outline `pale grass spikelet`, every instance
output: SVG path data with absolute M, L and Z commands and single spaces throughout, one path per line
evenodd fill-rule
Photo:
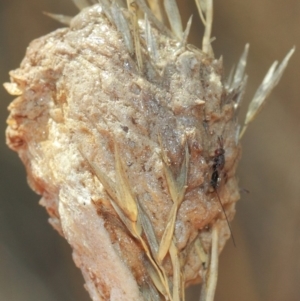
M 54 14 L 52 13 L 44 12 L 45 15 L 55 20 L 64 25 L 69 26 L 70 26 L 71 21 L 73 17 L 67 16 L 60 14 Z
M 277 67 L 278 63 L 277 61 L 273 63 L 262 82 L 262 83 L 257 90 L 252 100 L 249 105 L 246 117 L 243 128 L 241 132 L 240 137 L 242 137 L 245 132 L 247 128 L 249 123 L 253 120 L 260 111 L 265 103 L 265 101 L 272 91 L 276 86 L 279 82 L 287 66 L 289 61 L 295 50 L 294 46 L 288 53 L 279 66 Z
M 114 22 L 118 30 L 121 34 L 123 38 L 127 48 L 130 54 L 134 53 L 133 39 L 130 30 L 128 22 L 125 18 L 121 10 L 117 4 L 113 3 L 111 7 L 111 14 Z
M 232 68 L 229 75 L 227 80 L 224 86 L 228 92 L 229 93 L 231 93 L 233 97 L 235 96 L 236 98 L 234 107 L 237 114 L 241 103 L 242 98 L 243 98 L 247 83 L 248 77 L 245 72 L 246 67 L 247 63 L 247 58 L 249 50 L 249 44 L 246 44 L 237 66 L 235 70 Z
M 249 50 L 249 44 L 246 44 L 244 51 L 242 54 L 237 66 L 233 79 L 232 83 L 230 85 L 230 89 L 233 90 L 238 88 L 244 82 L 246 75 L 245 76 L 245 71 L 247 63 L 247 58 Z
M 133 32 L 135 51 L 135 55 L 138 67 L 139 72 L 143 74 L 143 64 L 142 51 L 140 41 L 140 34 L 138 20 L 138 8 L 136 2 L 132 0 L 127 0 L 128 8 L 131 14 L 131 23 L 133 27 Z
M 159 21 L 163 22 L 164 17 L 163 16 L 164 13 L 162 9 L 162 5 L 161 0 L 149 0 L 147 1 L 151 10 L 157 18 Z
M 186 47 L 187 43 L 187 41 L 190 31 L 192 23 L 193 17 L 194 16 L 190 16 L 190 17 L 187 23 L 186 28 L 182 36 L 180 47 Z
M 150 9 L 147 5 L 145 1 L 146 0 L 138 0 L 134 1 L 136 2 L 138 6 L 145 15 L 146 13 L 149 20 L 155 28 L 156 27 L 161 33 L 165 34 L 170 37 L 173 36 L 172 32 L 162 23 Z
M 260 110 L 265 99 L 280 79 L 294 50 L 293 48 L 276 70 L 277 62 L 272 66 L 251 102 L 241 135 L 237 115 L 247 82 L 245 69 L 249 47 L 248 43 L 236 68 L 224 83 L 222 71 L 222 59 L 216 59 L 211 46 L 212 38 L 213 0 L 196 0 L 196 5 L 205 28 L 201 51 L 187 43 L 192 21 L 191 16 L 184 31 L 179 10 L 175 0 L 164 0 L 164 10 L 158 0 L 144 1 L 72 0 L 81 12 L 73 18 L 49 13 L 45 14 L 70 27 L 61 29 L 37 40 L 30 45 L 20 68 L 10 73 L 12 83 L 4 84 L 9 93 L 18 97 L 12 102 L 8 119 L 7 140 L 9 147 L 18 152 L 27 168 L 29 183 L 36 192 L 42 195 L 41 204 L 45 206 L 50 216 L 50 222 L 71 244 L 76 265 L 82 270 L 88 291 L 94 301 L 113 300 L 185 301 L 185 287 L 202 281 L 201 301 L 213 301 L 217 282 L 219 254 L 230 236 L 230 223 L 235 213 L 235 204 L 240 197 L 235 173 L 240 155 L 240 138 L 249 123 Z
M 154 62 L 154 65 L 158 59 L 158 54 L 157 47 L 156 43 L 155 38 L 152 33 L 152 30 L 150 24 L 148 20 L 148 16 L 145 13 L 145 18 L 144 16 L 145 22 L 145 38 L 149 55 Z
M 183 31 L 181 18 L 177 4 L 175 0 L 164 0 L 164 5 L 166 12 L 171 28 L 178 40 L 181 40 L 183 36 Z

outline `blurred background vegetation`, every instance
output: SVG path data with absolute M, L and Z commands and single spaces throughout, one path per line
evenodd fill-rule
M 226 74 L 242 53 L 245 43 L 250 42 L 250 51 L 247 72 L 250 77 L 241 115 L 243 120 L 248 103 L 273 60 L 281 60 L 292 46 L 296 45 L 296 51 L 279 85 L 269 99 L 271 101 L 250 127 L 243 139 L 243 154 L 238 173 L 241 187 L 251 190 L 249 195 L 244 194 L 237 206 L 237 214 L 233 223 L 233 230 L 237 244 L 237 249 L 229 241 L 220 258 L 220 270 L 216 301 L 293 301 L 300 300 L 300 234 L 300 121 L 300 102 L 299 98 L 300 80 L 299 72 L 300 68 L 300 0 L 229 0 L 215 2 L 213 34 L 216 38 L 213 45 L 216 56 L 223 55 Z M 13 301 L 86 301 L 90 300 L 83 286 L 83 281 L 80 271 L 73 265 L 70 246 L 48 225 L 46 212 L 38 203 L 39 197 L 32 192 L 27 185 L 25 171 L 17 155 L 8 149 L 4 143 L 5 120 L 8 115 L 6 108 L 13 98 L 0 88 L 1 105 L 0 158 L 1 162 L 0 175 L 1 180 L 0 191 L 0 300 Z M 78 12 L 71 0 L 0 0 L 0 83 L 9 81 L 8 71 L 17 68 L 24 56 L 27 45 L 34 39 L 46 34 L 62 26 L 44 15 L 42 11 L 74 15 Z M 185 24 L 190 15 L 194 14 L 193 26 L 190 42 L 201 46 L 203 27 L 200 23 L 193 0 L 178 0 Z M 198 300 L 198 287 L 188 291 L 189 300 Z

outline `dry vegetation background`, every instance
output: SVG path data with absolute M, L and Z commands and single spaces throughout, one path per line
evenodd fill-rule
M 223 55 L 227 74 L 232 66 L 238 59 L 246 42 L 250 42 L 250 53 L 247 71 L 250 77 L 241 115 L 244 117 L 246 106 L 272 62 L 277 59 L 281 60 L 292 46 L 296 45 L 296 51 L 279 86 L 271 96 L 270 102 L 257 119 L 250 127 L 243 140 L 243 155 L 238 174 L 241 187 L 251 190 L 249 195 L 242 195 L 242 199 L 237 205 L 237 214 L 232 226 L 237 244 L 237 249 L 229 241 L 221 256 L 219 284 L 217 290 L 216 301 L 293 301 L 300 300 L 300 234 L 300 103 L 300 0 L 216 0 L 213 34 L 217 39 L 213 44 L 216 56 Z M 67 243 L 48 225 L 45 210 L 37 204 L 39 199 L 27 186 L 24 169 L 16 154 L 7 149 L 4 143 L 5 120 L 8 114 L 6 108 L 13 98 L 0 88 L 1 145 L 0 192 L 0 300 L 13 301 L 85 301 L 90 300 L 84 289 L 80 271 L 75 268 L 71 259 L 71 251 Z M 0 0 L 0 82 L 8 81 L 8 71 L 17 68 L 30 41 L 59 27 L 58 23 L 42 15 L 41 11 L 46 11 L 74 15 L 77 10 L 70 0 Z M 179 0 L 184 22 L 194 13 L 193 29 L 190 42 L 200 46 L 203 30 L 197 15 L 193 0 Z M 198 289 L 193 289 L 188 292 L 189 300 L 198 300 Z

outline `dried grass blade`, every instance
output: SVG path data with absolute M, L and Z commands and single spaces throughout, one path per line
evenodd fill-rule
M 168 279 L 163 267 L 156 264 L 156 263 L 151 256 L 150 252 L 145 243 L 142 239 L 141 241 L 143 246 L 145 250 L 147 256 L 152 265 L 152 267 L 155 271 L 158 276 L 158 278 L 160 282 L 163 287 L 163 289 L 162 290 L 160 285 L 159 287 L 156 286 L 159 291 L 166 297 L 166 300 L 172 300 L 172 298 L 170 292 Z
M 60 14 L 55 14 L 47 12 L 43 12 L 43 14 L 55 20 L 64 25 L 70 26 L 71 21 L 73 18 L 74 17 L 68 16 L 67 16 Z
M 161 286 L 157 287 L 158 290 L 165 296 L 167 301 L 169 299 L 172 300 L 171 295 L 169 289 L 168 283 L 168 279 L 164 270 L 162 266 L 158 266 L 156 262 L 153 258 L 150 251 L 148 246 L 140 234 L 138 238 L 143 248 L 148 259 L 152 265 L 152 269 L 154 269 L 160 282 L 164 289 L 161 289 Z M 139 224 L 139 219 L 138 222 Z
M 178 251 L 175 245 L 173 240 L 172 240 L 170 245 L 170 249 L 169 250 L 173 268 L 173 300 L 176 301 L 181 301 L 180 294 L 181 296 L 181 271 L 180 264 L 178 256 Z
M 128 219 L 124 214 L 128 215 L 125 208 L 124 209 L 123 202 L 122 203 L 123 198 L 118 197 L 118 193 L 116 189 L 116 184 L 108 177 L 100 169 L 95 163 L 88 161 L 90 165 L 94 171 L 97 177 L 110 197 L 110 200 L 112 205 L 119 216 L 130 232 L 134 237 L 138 237 L 141 233 L 141 227 L 138 222 L 132 223 L 132 220 Z
M 126 215 L 131 221 L 136 222 L 137 220 L 138 214 L 137 203 L 135 198 L 132 193 L 130 184 L 129 184 L 127 176 L 124 170 L 124 167 L 121 161 L 121 160 L 118 147 L 116 143 L 115 144 L 115 157 L 116 179 L 116 185 L 117 197 L 119 201 L 118 205 L 123 211 Z
M 201 5 L 201 2 L 204 0 L 195 0 L 195 1 L 199 15 L 202 22 L 205 27 L 206 25 L 206 21 L 203 13 L 203 9 Z
M 181 42 L 180 47 L 186 47 L 187 41 L 190 31 L 192 23 L 193 16 L 191 15 L 187 23 L 187 25 L 182 37 L 182 41 Z
M 168 220 L 164 233 L 161 240 L 157 257 L 158 262 L 161 263 L 165 257 L 169 250 L 170 246 L 173 236 L 175 224 L 177 213 L 177 208 L 178 210 L 177 204 L 173 204 Z
M 125 44 L 130 54 L 134 54 L 134 48 L 131 34 L 128 22 L 124 16 L 121 10 L 115 2 L 111 5 L 111 11 L 113 20 L 118 30 L 118 31 L 122 36 Z
M 170 294 L 167 291 L 165 286 L 162 282 L 161 279 L 158 274 L 156 269 L 150 263 L 146 262 L 146 268 L 151 279 L 154 285 L 157 289 L 165 298 L 165 300 L 168 300 L 170 298 Z
M 112 24 L 115 24 L 115 22 L 112 16 L 112 13 L 110 7 L 111 6 L 109 1 L 107 0 L 98 0 L 98 4 L 99 2 L 101 6 L 105 15 L 109 20 Z
M 178 7 L 176 1 L 177 0 L 164 0 L 164 5 L 167 16 L 172 30 L 175 35 L 178 39 L 178 40 L 182 40 L 183 34 L 183 30 L 181 18 Z
M 249 44 L 246 44 L 243 52 L 241 56 L 236 69 L 231 87 L 232 90 L 237 88 L 240 86 L 244 79 L 245 74 L 245 70 L 247 63 L 247 58 L 249 50 Z
M 235 64 L 230 70 L 229 74 L 224 84 L 225 89 L 230 92 L 231 90 L 232 85 L 233 81 L 233 79 L 235 68 Z
M 237 111 L 241 104 L 241 99 L 242 101 L 245 92 L 248 79 L 248 77 L 249 76 L 245 75 L 242 82 L 239 87 L 237 92 L 238 94 L 238 96 L 236 100 L 234 105 L 234 109 Z
M 178 189 L 176 184 L 176 180 L 173 173 L 170 168 L 164 160 L 163 161 L 163 167 L 167 183 L 168 187 L 171 197 L 172 201 L 177 204 L 176 199 L 177 201 L 178 195 Z
M 156 236 L 151 222 L 149 217 L 148 216 L 141 203 L 142 202 L 138 202 L 138 209 L 139 215 L 138 215 L 143 229 L 150 247 L 154 259 L 156 259 L 158 251 L 158 247 L 159 248 Z
M 131 12 L 131 16 L 133 28 L 134 41 L 135 53 L 136 58 L 139 72 L 142 73 L 143 71 L 143 63 L 141 47 L 140 42 L 140 37 L 138 19 L 138 7 L 135 1 L 129 0 L 127 0 L 129 5 L 129 9 Z
M 116 188 L 116 184 L 103 172 L 101 170 L 96 164 L 88 160 L 87 160 L 89 164 L 92 168 L 95 173 L 96 176 L 101 183 L 108 194 L 112 199 L 112 200 L 118 204 L 119 202 L 117 196 Z
M 149 8 L 145 2 L 145 0 L 136 0 L 136 2 L 141 10 L 145 13 L 146 13 L 149 19 L 152 23 L 161 33 L 166 35 L 170 37 L 173 37 L 173 33 L 162 23 L 160 22 Z
M 144 18 L 145 20 L 145 36 L 147 47 L 148 52 L 152 60 L 155 62 L 157 61 L 158 57 L 157 45 L 153 34 L 152 33 L 151 26 L 148 20 L 148 17 L 146 13 Z
M 95 163 L 91 162 L 88 159 L 88 162 L 94 171 L 97 177 L 110 197 L 110 200 L 111 204 L 124 224 L 132 235 L 137 238 L 141 235 L 141 228 L 138 223 L 134 223 L 125 216 L 123 212 L 124 211 L 122 207 L 119 205 L 123 205 L 122 204 L 120 200 L 117 196 L 116 188 L 116 184 L 105 175 Z
M 278 62 L 274 62 L 267 73 L 262 83 L 257 90 L 248 108 L 243 128 L 240 135 L 240 140 L 247 128 L 249 123 L 255 118 L 262 108 L 265 103 L 266 98 L 267 98 L 274 88 L 278 83 L 282 76 L 282 75 L 286 68 L 289 61 L 295 50 L 294 46 L 288 53 L 280 65 L 276 69 Z
M 123 212 L 120 208 L 115 202 L 111 201 L 111 204 L 118 215 L 128 230 L 132 235 L 134 237 L 138 239 L 140 239 L 140 234 L 141 236 L 142 231 L 141 227 L 138 222 L 136 223 L 133 222 L 126 217 Z
M 76 5 L 79 10 L 81 10 L 85 8 L 90 6 L 89 2 L 86 0 L 72 0 L 75 5 Z
M 159 21 L 163 23 L 164 17 L 163 19 L 163 14 L 162 9 L 160 5 L 160 0 L 148 0 L 148 4 L 149 4 L 151 10 Z
M 162 151 L 163 167 L 165 175 L 172 201 L 178 205 L 176 206 L 179 206 L 183 200 L 186 188 L 188 171 L 189 159 L 189 154 L 187 142 L 185 142 L 185 152 L 184 159 L 181 165 L 181 168 L 179 174 L 177 178 L 175 178 L 174 174 L 170 168 L 168 164 L 168 159 L 163 147 L 162 148 L 161 138 L 159 138 L 161 146 Z
M 235 145 L 237 146 L 239 142 L 239 139 L 241 127 L 238 123 L 236 126 L 234 138 L 236 139 L 234 139 L 235 141 Z

